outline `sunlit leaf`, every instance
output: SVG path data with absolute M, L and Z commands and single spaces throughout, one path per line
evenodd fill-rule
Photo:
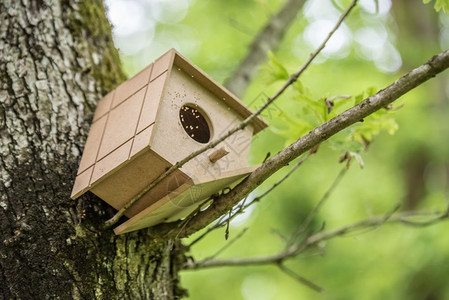
M 438 12 L 442 9 L 443 9 L 444 13 L 448 13 L 449 11 L 449 0 L 436 0 L 434 5 L 434 9 Z M 429 3 L 433 0 L 423 0 L 424 3 Z
M 261 67 L 262 71 L 264 71 L 264 76 L 265 74 L 267 84 L 271 84 L 278 81 L 283 81 L 289 78 L 289 74 L 285 67 L 276 59 L 275 55 L 271 52 L 269 52 L 268 55 L 269 60 L 267 65 Z
M 364 166 L 364 162 L 363 159 L 359 153 L 355 152 L 350 152 L 350 155 L 355 158 L 358 163 L 361 169 L 362 168 L 363 170 Z

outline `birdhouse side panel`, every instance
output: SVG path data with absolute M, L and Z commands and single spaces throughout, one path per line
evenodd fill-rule
M 100 118 L 106 115 L 110 110 L 113 100 L 115 94 L 115 90 L 114 90 L 110 92 L 98 102 L 97 109 L 96 107 L 95 114 L 93 120 L 93 122 L 95 122 Z
M 150 145 L 151 149 L 173 164 L 199 149 L 211 141 L 221 136 L 241 122 L 243 118 L 226 104 L 226 99 L 219 99 L 207 89 L 197 82 L 194 77 L 184 72 L 178 67 L 174 65 L 169 76 L 167 86 L 163 95 L 163 99 L 160 105 Z M 182 170 L 193 177 L 198 176 L 213 175 L 219 178 L 221 173 L 225 171 L 246 167 L 253 130 L 251 125 L 230 137 L 219 145 L 194 159 L 185 165 Z M 230 153 L 213 163 L 209 160 L 209 156 L 223 146 Z
M 71 197 L 77 197 L 82 194 L 86 191 L 88 190 L 91 176 L 93 171 L 94 166 L 92 166 L 80 174 L 78 174 L 75 180 L 74 185 L 72 189 L 72 192 Z
M 106 124 L 107 116 L 103 116 L 92 124 L 86 142 L 81 160 L 79 165 L 78 174 L 84 172 L 87 168 L 92 166 L 95 164 L 99 147 L 100 147 L 101 140 Z
M 139 116 L 147 88 L 143 88 L 128 99 L 124 101 L 110 111 L 109 116 L 102 140 L 97 160 L 101 159 L 116 149 L 121 145 L 134 137 Z
M 116 88 L 115 93 L 114 99 L 112 104 L 112 108 L 117 106 L 147 85 L 150 80 L 150 75 L 153 68 L 153 64 L 151 64 L 137 74 L 120 85 Z
M 151 64 L 143 70 L 123 83 L 100 100 L 94 115 L 93 121 L 85 146 L 71 196 L 75 198 L 91 188 L 95 181 L 100 179 L 98 167 L 105 169 L 105 161 L 109 162 L 106 169 L 111 170 L 125 162 L 128 156 L 124 157 L 116 154 L 123 151 L 123 146 L 132 144 L 130 142 L 136 133 L 138 120 L 149 81 L 152 68 Z M 88 174 L 91 174 L 91 178 L 88 178 Z M 120 156 L 120 161 L 116 158 Z M 108 155 L 113 157 L 107 158 Z

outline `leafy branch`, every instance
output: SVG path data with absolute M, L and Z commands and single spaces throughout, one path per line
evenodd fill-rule
M 434 3 L 434 8 L 438 13 L 442 8 L 444 12 L 447 13 L 449 12 L 449 0 L 436 0 L 435 5 Z M 423 0 L 424 3 L 428 3 L 432 1 L 433 0 Z
M 248 177 L 228 193 L 218 198 L 205 210 L 200 212 L 191 219 L 188 226 L 185 227 L 181 233 L 177 231 L 177 222 L 158 225 L 151 230 L 151 235 L 167 237 L 174 236 L 185 237 L 203 228 L 227 212 L 242 199 L 269 177 L 297 157 L 326 140 L 332 136 L 355 123 L 359 122 L 376 111 L 387 107 L 401 96 L 448 68 L 449 68 L 449 49 L 433 57 L 428 61 L 422 65 L 414 69 L 380 91 L 362 101 L 358 104 L 312 130 L 307 134 L 301 137 L 293 143 L 265 162 Z
M 294 173 L 307 159 L 318 151 L 318 147 L 315 147 L 308 152 L 305 156 L 298 160 L 292 168 L 280 179 L 276 182 L 268 189 L 261 194 L 257 196 L 248 203 L 246 203 L 247 197 L 238 205 L 231 209 L 229 215 L 223 215 L 215 224 L 211 226 L 204 232 L 187 246 L 190 247 L 197 243 L 211 232 L 217 229 L 228 225 L 230 221 L 238 215 L 243 213 L 252 205 L 258 202 L 265 197 Z
M 176 163 L 158 177 L 151 183 L 142 190 L 127 203 L 110 219 L 106 221 L 103 227 L 108 228 L 116 224 L 126 211 L 130 207 L 139 200 L 147 193 L 157 186 L 160 182 L 166 178 L 185 164 L 199 155 L 216 146 L 235 133 L 244 129 L 281 95 L 294 83 L 296 82 L 301 75 L 309 66 L 315 58 L 324 48 L 331 37 L 337 30 L 352 10 L 356 5 L 358 0 L 354 0 L 345 12 L 341 15 L 334 28 L 329 33 L 321 45 L 311 54 L 309 58 L 301 67 L 297 72 L 290 76 L 290 77 L 284 84 L 272 97 L 268 98 L 264 105 L 262 106 L 255 112 L 248 117 L 237 126 L 230 130 L 219 138 L 211 142 L 205 146 L 192 153 L 180 161 Z

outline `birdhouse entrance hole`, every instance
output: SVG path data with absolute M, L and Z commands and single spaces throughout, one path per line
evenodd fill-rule
M 179 116 L 182 126 L 185 131 L 191 138 L 200 143 L 206 143 L 210 141 L 211 132 L 208 123 L 206 119 L 200 111 L 192 106 L 188 105 L 183 105 L 179 112 Z

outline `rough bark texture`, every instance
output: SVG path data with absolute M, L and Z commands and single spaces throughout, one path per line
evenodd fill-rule
M 76 201 L 70 199 L 70 192 L 96 103 L 99 97 L 125 79 L 112 41 L 110 26 L 106 18 L 102 1 L 51 0 L 1 0 L 0 5 L 0 235 L 0 299 L 173 299 L 183 292 L 177 287 L 178 267 L 182 264 L 183 256 L 179 246 L 170 241 L 150 239 L 144 231 L 117 237 L 110 230 L 98 231 L 99 225 L 112 214 L 107 205 L 92 195 L 85 196 Z

